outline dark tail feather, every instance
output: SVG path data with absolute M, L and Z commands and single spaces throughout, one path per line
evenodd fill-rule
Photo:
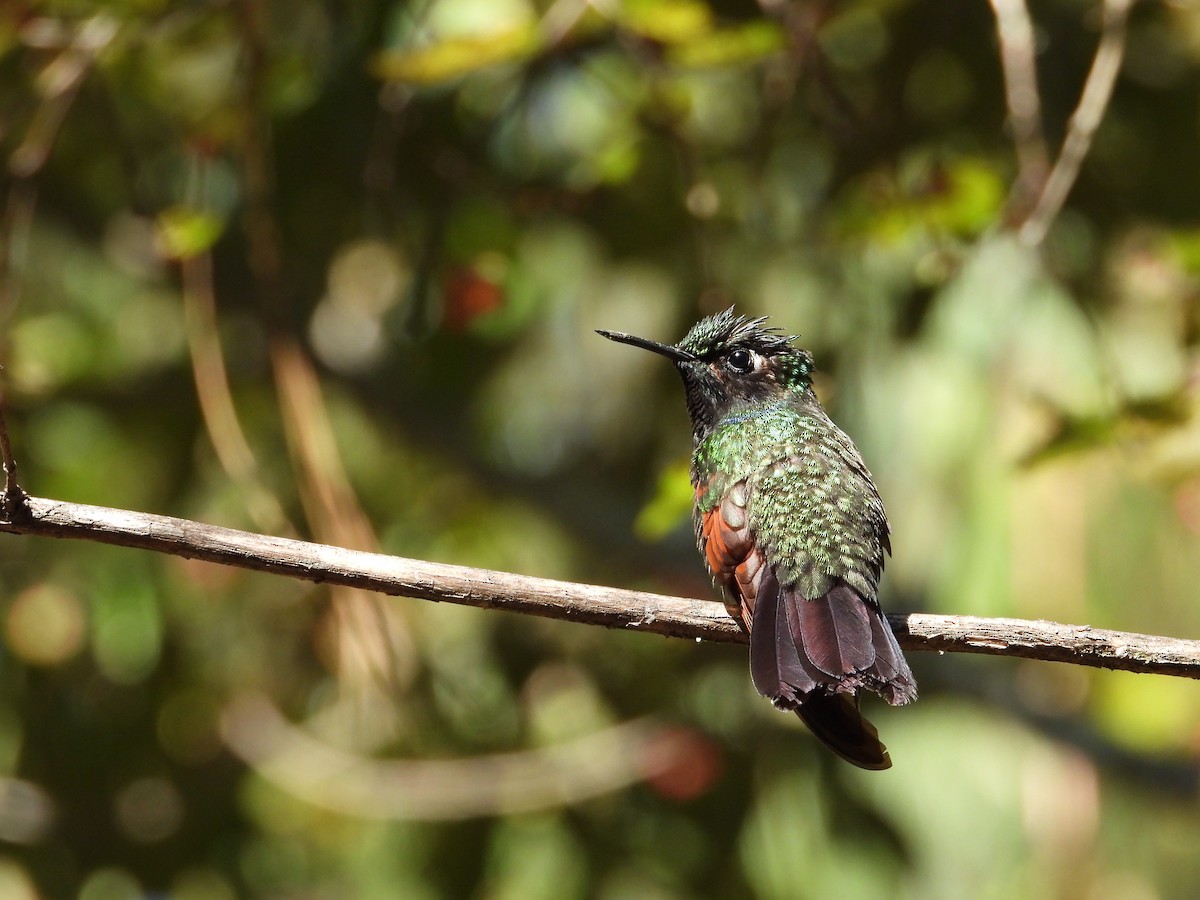
M 877 693 L 891 705 L 902 705 L 916 698 L 916 682 L 889 624 L 875 601 L 866 599 L 842 581 L 824 595 L 810 600 L 799 595 L 794 589 L 784 587 L 778 603 L 788 612 L 788 626 L 793 639 L 800 652 L 801 662 L 808 671 L 818 670 L 816 681 L 830 693 L 857 693 L 864 689 Z
M 872 616 L 872 640 L 877 658 L 871 673 L 878 681 L 868 681 L 868 686 L 892 705 L 903 705 L 917 698 L 916 682 L 889 624 L 880 612 Z
M 846 694 L 831 694 L 815 692 L 806 696 L 796 709 L 797 713 L 811 731 L 826 747 L 846 761 L 867 770 L 882 770 L 892 767 L 890 757 L 873 724 L 859 713 L 856 697 Z
M 915 682 L 890 628 L 878 609 L 842 583 L 827 595 L 811 601 L 802 597 L 793 587 L 781 588 L 774 571 L 767 569 L 759 582 L 750 632 L 750 662 L 754 686 L 778 707 L 795 711 L 819 740 L 841 758 L 864 769 L 879 770 L 891 767 L 891 760 L 873 725 L 858 710 L 858 692 L 865 688 L 880 694 L 893 705 L 915 698 Z
M 817 687 L 825 678 L 805 662 L 791 636 L 788 617 L 778 582 L 773 573 L 767 570 L 759 586 L 751 631 L 750 650 L 751 674 L 756 689 L 780 707 L 793 709 L 803 696 Z
M 839 680 L 868 670 L 876 660 L 877 653 L 873 639 L 871 618 L 879 618 L 856 591 L 841 582 L 822 596 L 810 599 L 799 598 L 793 589 L 785 599 L 790 601 L 795 611 L 794 621 L 790 622 L 793 640 L 802 646 L 810 662 L 827 675 Z

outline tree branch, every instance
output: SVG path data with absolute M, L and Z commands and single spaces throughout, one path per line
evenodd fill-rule
M 396 557 L 234 530 L 187 520 L 117 509 L 28 497 L 17 514 L 0 519 L 0 532 L 89 540 L 296 577 L 310 582 L 344 585 L 395 595 L 524 613 L 544 617 L 698 640 L 745 643 L 747 638 L 718 602 L 681 598 L 593 585 L 586 585 Z M 1200 678 L 1200 642 L 1040 621 L 918 614 L 889 616 L 901 645 L 907 650 L 975 653 L 1055 661 L 1120 670 Z

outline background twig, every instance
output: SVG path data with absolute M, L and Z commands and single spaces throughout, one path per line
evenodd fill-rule
M 454 820 L 479 816 L 531 812 L 577 802 L 662 775 L 688 762 L 696 737 L 649 719 L 637 719 L 568 741 L 534 750 L 467 759 L 379 760 L 348 751 L 318 739 L 286 720 L 267 698 L 249 694 L 231 702 L 224 712 L 223 735 L 232 752 L 255 766 L 263 778 L 315 805 L 351 816 L 390 819 Z
M 1134 0 L 1104 0 L 1104 29 L 1078 105 L 1070 120 L 1067 134 L 1060 152 L 1040 194 L 1035 208 L 1019 229 L 1019 236 L 1024 243 L 1033 246 L 1040 244 L 1060 211 L 1079 173 L 1083 161 L 1090 149 L 1094 135 L 1108 107 L 1125 50 L 1127 17 Z
M 1018 172 L 1009 201 L 1009 215 L 1019 219 L 1026 215 L 1043 187 L 1049 166 L 1048 153 L 1041 123 L 1041 105 L 1036 73 L 1036 51 L 1033 25 L 1024 0 L 990 0 L 997 22 L 996 31 L 1005 86 L 1005 96 L 1008 113 L 1008 123 L 1017 158 Z
M 0 532 L 92 540 L 297 577 L 308 581 L 344 585 L 396 595 L 511 611 L 583 623 L 650 632 L 673 637 L 744 643 L 747 638 L 719 603 L 414 560 L 244 532 L 171 517 L 29 497 L 29 518 L 0 522 Z M 1040 621 L 918 614 L 889 617 L 905 649 L 1012 656 L 1131 671 L 1200 678 L 1200 642 Z

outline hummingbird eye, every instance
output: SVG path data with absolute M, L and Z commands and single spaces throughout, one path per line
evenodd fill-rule
M 751 351 L 744 348 L 736 348 L 730 353 L 726 359 L 726 363 L 731 370 L 740 374 L 747 374 L 754 368 L 754 359 Z

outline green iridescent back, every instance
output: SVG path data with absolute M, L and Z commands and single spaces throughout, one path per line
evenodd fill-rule
M 884 508 L 867 468 L 850 439 L 828 418 L 807 386 L 769 404 L 749 405 L 730 411 L 697 444 L 693 460 L 693 483 L 697 488 L 696 517 L 712 509 L 732 486 L 744 480 L 749 490 L 748 514 L 755 539 L 777 571 L 782 585 L 796 585 L 805 597 L 823 596 L 839 577 L 870 599 L 875 598 L 889 536 Z

